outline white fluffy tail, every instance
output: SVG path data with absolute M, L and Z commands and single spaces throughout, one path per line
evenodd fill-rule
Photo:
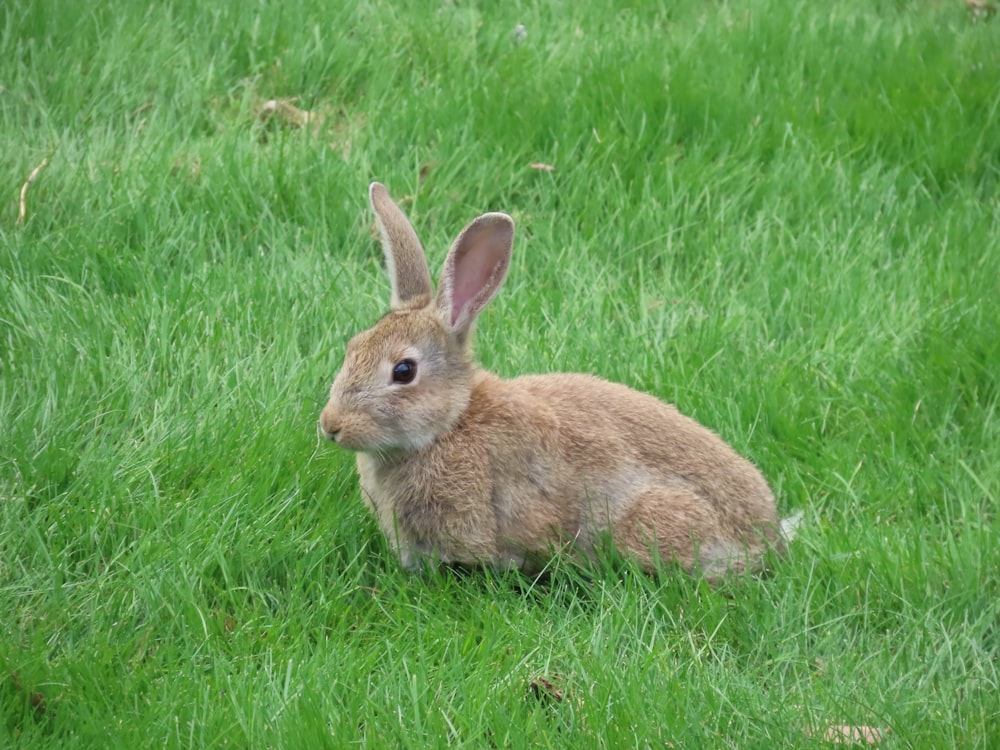
M 792 541 L 796 536 L 800 525 L 803 519 L 804 515 L 803 511 L 799 511 L 780 521 L 779 529 L 781 536 L 786 543 Z

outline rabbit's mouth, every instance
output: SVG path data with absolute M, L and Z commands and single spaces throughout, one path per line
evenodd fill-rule
M 323 410 L 317 423 L 317 428 L 319 432 L 325 439 L 339 444 L 342 430 L 338 421 L 328 408 Z
M 348 423 L 343 424 L 331 423 L 331 420 L 325 420 L 321 418 L 318 424 L 318 431 L 323 438 L 348 451 L 356 452 L 372 449 L 364 439 L 358 439 L 361 437 L 352 424 Z

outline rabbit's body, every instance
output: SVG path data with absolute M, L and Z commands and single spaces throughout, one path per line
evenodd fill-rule
M 393 291 L 391 310 L 369 330 L 353 338 L 320 419 L 323 434 L 356 452 L 363 496 L 406 567 L 418 567 L 424 559 L 536 570 L 555 549 L 568 546 L 588 556 L 608 537 L 622 554 L 651 569 L 661 557 L 714 578 L 726 571 L 757 567 L 767 546 L 782 544 L 773 495 L 758 470 L 715 434 L 666 403 L 621 385 L 580 374 L 533 375 L 504 380 L 477 367 L 471 360 L 469 341 L 475 317 L 496 293 L 506 273 L 513 234 L 513 223 L 504 214 L 485 214 L 459 235 L 448 256 L 435 300 L 422 249 L 411 226 L 380 185 L 373 184 L 370 197 L 380 224 Z
M 588 556 L 605 536 L 645 567 L 652 567 L 657 556 L 676 559 L 686 569 L 697 567 L 710 576 L 740 566 L 769 539 L 774 541 L 777 522 L 772 494 L 760 474 L 715 434 L 653 397 L 594 377 L 572 374 L 525 376 L 507 382 L 478 369 L 470 374 L 470 403 L 455 424 L 423 449 L 383 454 L 358 453 L 362 491 L 406 567 L 419 566 L 424 557 L 450 562 L 536 569 L 557 548 L 569 545 Z M 754 508 L 747 514 L 746 498 L 753 498 Z

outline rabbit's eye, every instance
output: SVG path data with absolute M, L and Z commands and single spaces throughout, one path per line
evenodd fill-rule
M 412 382 L 416 376 L 417 370 L 417 363 L 411 359 L 404 359 L 396 364 L 393 369 L 392 378 L 394 383 L 403 384 L 407 384 Z

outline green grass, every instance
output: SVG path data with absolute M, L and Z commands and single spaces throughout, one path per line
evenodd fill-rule
M 47 0 L 0 8 L 0 742 L 2 747 L 823 747 L 810 729 L 845 723 L 892 728 L 886 747 L 995 747 L 1000 741 L 1000 460 L 1000 19 L 973 21 L 960 2 L 761 0 L 744 3 L 547 3 L 111 2 L 99 6 Z M 715 429 L 763 468 L 785 513 L 805 511 L 801 537 L 768 578 L 737 578 L 714 590 L 677 572 L 645 577 L 620 564 L 583 572 L 558 561 L 543 581 L 488 572 L 403 574 L 360 502 L 351 456 L 317 440 L 315 422 L 348 337 L 383 313 L 388 295 L 365 196 L 374 178 L 402 199 L 437 266 L 454 233 L 480 211 L 508 210 L 519 224 L 509 283 L 479 325 L 478 356 L 499 373 L 586 370 L 660 395 Z M 257 117 L 264 101 L 287 97 L 322 119 L 309 128 Z M 18 194 L 28 173 L 50 156 L 27 192 L 27 221 L 18 223 Z

